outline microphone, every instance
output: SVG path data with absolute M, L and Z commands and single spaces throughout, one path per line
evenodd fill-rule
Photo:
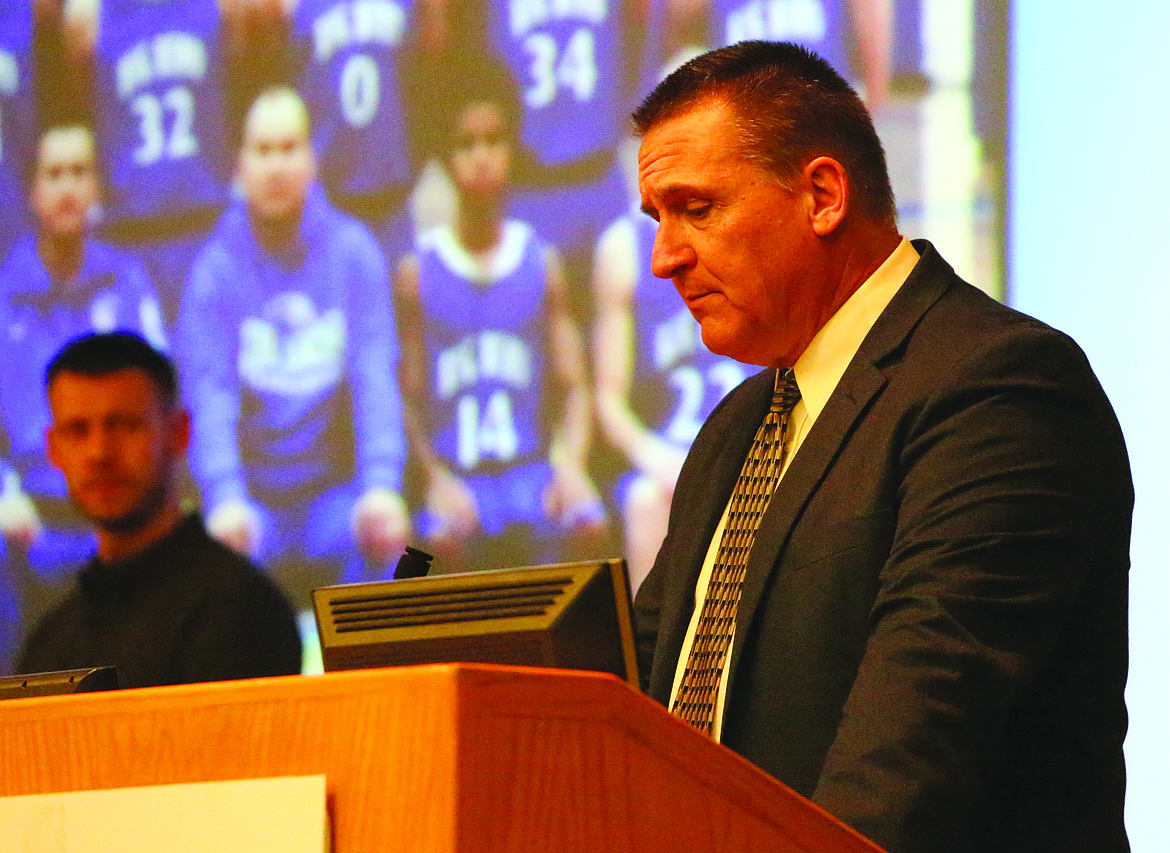
M 431 567 L 431 563 L 434 557 L 430 554 L 410 546 L 406 546 L 405 552 L 400 558 L 396 566 L 393 577 L 396 580 L 402 579 L 419 578 L 427 575 Z

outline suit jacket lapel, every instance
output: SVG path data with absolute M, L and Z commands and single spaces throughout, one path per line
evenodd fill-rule
M 900 348 L 925 313 L 952 283 L 953 271 L 927 241 L 914 242 L 922 258 L 870 330 L 781 481 L 763 518 L 750 554 L 736 620 L 736 630 L 730 662 L 728 696 L 732 691 L 739 657 L 765 590 L 779 566 L 781 553 L 812 494 L 827 475 L 833 461 L 856 423 L 886 384 L 889 357 Z

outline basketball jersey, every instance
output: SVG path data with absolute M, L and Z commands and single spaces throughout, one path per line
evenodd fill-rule
M 44 370 L 58 350 L 74 337 L 83 333 L 128 329 L 140 333 L 158 348 L 166 348 L 161 312 L 154 292 L 140 265 L 128 255 L 92 239 L 86 241 L 82 266 L 73 282 L 53 281 L 36 252 L 35 236 L 25 236 L 0 267 L 0 337 L 7 352 L 21 354 L 0 364 L 0 411 L 12 466 L 19 471 L 26 492 L 63 497 L 66 493 L 64 478 L 49 464 L 44 452 L 44 432 L 51 418 L 44 392 Z
M 624 76 L 622 0 L 491 0 L 489 30 L 490 42 L 510 68 L 522 90 L 523 112 L 522 139 L 544 165 L 560 165 L 614 149 L 622 136 L 629 98 Z
M 159 218 L 226 204 L 232 165 L 225 127 L 221 30 L 217 4 L 208 0 L 102 0 L 94 67 L 98 147 L 103 159 L 109 191 L 106 213 L 108 223 Z
M 435 453 L 459 474 L 495 474 L 542 457 L 545 445 L 540 424 L 545 372 L 545 248 L 527 224 L 508 219 L 491 270 L 478 269 L 447 226 L 439 226 L 419 238 L 419 293 L 431 387 L 427 408 L 432 417 L 430 432 Z
M 0 211 L 0 258 L 6 255 L 29 226 L 24 176 L 34 154 L 36 125 L 32 87 L 32 23 L 31 4 L 26 1 L 0 5 Z
M 814 51 L 829 62 L 843 77 L 850 77 L 850 64 L 847 44 L 848 32 L 846 0 L 710 0 L 710 35 L 712 42 L 718 45 L 728 45 L 747 40 L 784 41 L 797 43 Z
M 632 297 L 636 340 L 635 370 L 631 381 L 630 406 L 647 427 L 669 443 L 686 448 L 692 443 L 704 421 L 723 397 L 746 378 L 745 366 L 734 360 L 710 352 L 702 342 L 700 326 L 672 287 L 649 273 L 656 223 L 641 214 L 633 217 L 637 240 L 639 277 Z
M 387 271 L 379 249 L 365 226 L 331 207 L 316 183 L 310 189 L 296 236 L 273 247 L 257 242 L 243 199 L 233 203 L 217 224 L 216 231 L 192 267 L 179 322 L 180 356 L 193 415 L 192 469 L 209 506 L 246 493 L 263 503 L 287 503 L 350 480 L 356 472 L 366 484 L 398 488 L 405 453 L 399 393 L 394 379 L 398 356 Z
M 341 197 L 365 196 L 410 183 L 411 175 L 405 128 L 399 97 L 398 60 L 410 24 L 411 0 L 299 0 L 294 21 L 294 39 L 305 59 L 300 78 L 300 91 L 309 110 L 313 128 L 313 146 L 318 156 L 321 181 L 331 193 Z

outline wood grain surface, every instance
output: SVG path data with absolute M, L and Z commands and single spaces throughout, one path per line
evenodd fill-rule
M 336 853 L 471 853 L 681 853 L 685 851 L 833 851 L 869 853 L 879 849 L 748 763 L 677 720 L 614 675 L 464 664 L 359 671 L 16 700 L 0 703 L 0 795 L 316 773 L 326 774 Z

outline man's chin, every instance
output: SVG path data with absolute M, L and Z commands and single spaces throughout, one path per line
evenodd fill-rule
M 702 341 L 708 350 L 715 354 L 741 360 L 740 356 L 743 345 L 742 336 L 738 335 L 735 330 L 720 322 L 708 315 L 699 320 Z
M 49 239 L 60 242 L 82 240 L 85 234 L 85 218 L 63 218 L 56 221 L 46 229 Z
M 303 212 L 304 204 L 303 200 L 283 200 L 266 203 L 254 203 L 249 205 L 249 212 L 254 222 L 259 226 L 271 229 L 287 229 L 299 224 Z
M 124 534 L 136 532 L 146 526 L 155 514 L 139 507 L 125 508 L 79 504 L 82 514 L 98 529 L 118 534 Z
M 701 323 L 701 338 L 704 346 L 714 354 L 730 358 L 741 363 L 767 367 L 774 366 L 775 359 L 768 354 L 756 351 L 742 333 L 711 323 Z

